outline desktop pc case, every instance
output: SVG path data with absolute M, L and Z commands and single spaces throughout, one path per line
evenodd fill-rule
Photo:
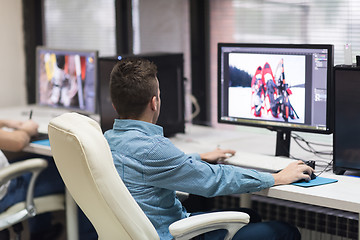
M 342 174 L 347 170 L 351 170 L 360 171 L 360 126 L 359 122 L 360 116 L 360 67 L 348 66 L 335 66 L 334 71 L 334 82 L 335 86 L 334 90 L 335 108 L 334 130 L 333 137 L 333 152 L 334 156 L 333 161 L 333 171 L 337 174 Z
M 111 70 L 114 66 L 121 58 L 132 57 L 140 57 L 145 58 L 153 62 L 157 65 L 158 72 L 157 76 L 159 81 L 159 85 L 161 93 L 161 104 L 160 115 L 157 124 L 163 127 L 165 136 L 169 137 L 177 133 L 181 133 L 185 132 L 184 99 L 184 88 L 183 65 L 183 54 L 173 53 L 151 53 L 153 54 L 128 55 L 109 57 L 99 57 L 100 99 L 100 107 L 99 111 L 100 115 L 100 122 L 102 130 L 105 131 L 112 128 L 114 120 L 118 116 L 112 106 L 109 91 L 109 83 Z

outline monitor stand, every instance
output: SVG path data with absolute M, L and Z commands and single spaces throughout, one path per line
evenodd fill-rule
M 289 157 L 290 149 L 291 131 L 287 130 L 288 131 L 277 130 L 276 150 L 275 156 L 280 156 Z

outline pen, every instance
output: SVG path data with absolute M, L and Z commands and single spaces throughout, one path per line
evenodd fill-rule
M 29 120 L 31 120 L 32 119 L 32 115 L 33 111 L 31 110 L 30 109 Z

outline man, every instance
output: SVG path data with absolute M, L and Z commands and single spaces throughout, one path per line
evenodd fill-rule
M 161 100 L 158 80 L 156 76 L 157 70 L 156 66 L 147 60 L 136 58 L 125 58 L 118 62 L 113 69 L 110 78 L 110 94 L 113 105 L 119 116 L 115 121 L 113 128 L 104 134 L 109 144 L 113 155 L 114 163 L 120 176 L 134 198 L 155 227 L 161 239 L 172 239 L 167 227 L 172 223 L 189 216 L 185 209 L 175 195 L 176 190 L 207 197 L 258 191 L 275 185 L 286 184 L 302 179 L 310 180 L 309 175 L 312 169 L 301 162 L 294 162 L 277 174 L 263 173 L 228 165 L 215 164 L 220 158 L 226 158 L 228 154 L 236 154 L 233 150 L 216 149 L 211 152 L 200 154 L 186 154 L 178 149 L 164 136 L 162 127 L 155 125 L 160 113 Z M 234 239 L 299 239 L 300 235 L 297 229 L 285 223 L 277 222 L 259 223 L 251 223 L 239 230 Z M 220 239 L 226 234 L 221 230 L 201 235 L 198 239 Z

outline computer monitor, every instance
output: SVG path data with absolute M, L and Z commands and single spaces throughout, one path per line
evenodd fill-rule
M 116 63 L 121 59 L 125 58 L 138 57 L 147 59 L 157 65 L 157 77 L 159 81 L 159 87 L 161 91 L 161 106 L 160 113 L 157 124 L 163 127 L 164 135 L 170 137 L 178 133 L 185 133 L 184 100 L 184 90 L 183 57 L 183 53 L 145 53 L 147 54 L 128 55 L 124 55 L 109 57 L 99 57 L 99 64 L 100 88 L 100 108 L 99 113 L 100 117 L 101 127 L 104 132 L 112 128 L 114 121 L 118 116 L 111 103 L 109 87 L 110 75 L 111 72 Z
M 97 71 L 98 67 L 98 52 L 95 50 L 80 50 L 58 49 L 43 47 L 37 47 L 36 58 L 36 104 L 43 106 L 48 106 L 56 108 L 65 108 L 70 110 L 87 114 L 95 114 L 97 111 L 97 87 L 98 75 Z
M 329 134 L 332 130 L 332 93 L 333 45 L 301 44 L 259 44 L 237 43 L 218 43 L 218 122 L 223 123 L 245 125 L 265 128 L 277 131 L 276 156 L 289 156 L 290 146 L 290 131 L 300 131 Z
M 347 170 L 360 172 L 360 131 L 359 124 L 357 121 L 360 117 L 360 113 L 358 109 L 360 102 L 359 96 L 360 84 L 360 67 L 356 67 L 349 65 L 339 65 L 334 67 L 334 84 L 335 88 L 334 93 L 335 101 L 334 108 L 336 112 L 334 119 L 333 144 L 333 171 L 337 174 L 343 174 Z

